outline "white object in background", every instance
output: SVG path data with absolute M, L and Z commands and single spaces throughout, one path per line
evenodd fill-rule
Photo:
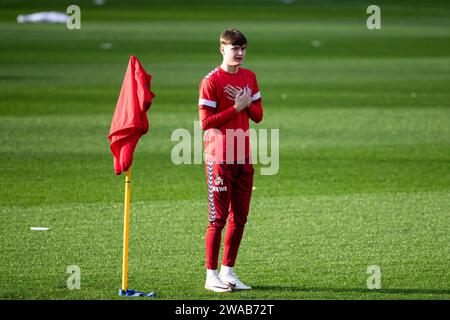
M 108 42 L 105 42 L 100 44 L 101 49 L 108 50 L 112 49 L 112 43 Z
M 17 18 L 17 22 L 20 23 L 28 23 L 26 22 L 35 23 L 66 23 L 68 16 L 66 13 L 52 11 L 50 12 L 39 12 L 27 15 L 19 15 Z
M 29 228 L 33 231 L 46 231 L 50 229 L 46 227 L 45 227 L 31 227 Z
M 321 41 L 317 40 L 312 40 L 311 43 L 312 46 L 315 47 L 320 47 L 322 45 Z

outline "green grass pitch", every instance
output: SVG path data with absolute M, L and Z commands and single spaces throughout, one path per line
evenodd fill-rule
M 444 1 L 380 1 L 382 30 L 368 30 L 366 25 L 368 1 L 295 1 L 291 4 L 274 1 L 198 1 L 188 6 L 179 1 L 137 2 L 133 5 L 108 0 L 104 6 L 94 6 L 91 1 L 81 1 L 81 30 L 67 30 L 65 25 L 17 24 L 17 14 L 48 10 L 64 11 L 72 1 L 44 1 L 34 2 L 2 0 L 0 6 L 0 299 L 116 299 L 121 280 L 124 176 L 115 176 L 107 135 L 129 56 L 134 53 L 153 76 L 153 91 L 157 94 L 149 114 L 150 132 L 139 141 L 133 162 L 129 270 L 129 288 L 157 292 L 159 299 L 450 299 L 450 21 L 450 5 Z M 204 290 L 204 237 L 207 221 L 207 194 L 203 165 L 174 165 L 171 161 L 171 133 L 179 127 L 193 131 L 193 121 L 198 120 L 198 84 L 202 77 L 222 61 L 218 49 L 219 32 L 230 26 L 241 29 L 249 40 L 246 66 L 257 73 L 266 114 L 262 123 L 252 128 L 280 129 L 280 170 L 276 176 L 260 176 L 261 165 L 256 165 L 255 186 L 248 223 L 235 269 L 243 280 L 254 287 L 252 291 L 219 295 Z M 367 289 L 367 267 L 374 265 L 381 267 L 381 290 Z M 78 265 L 81 271 L 81 290 L 67 289 L 67 266 Z M 30 227 L 50 227 L 48 231 L 30 231 Z

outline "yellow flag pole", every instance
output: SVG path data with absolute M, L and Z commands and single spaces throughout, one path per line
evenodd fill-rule
M 130 190 L 131 166 L 126 172 L 125 195 L 124 221 L 123 245 L 123 257 L 122 280 L 122 290 L 126 292 L 128 290 L 127 285 L 128 263 L 128 244 L 129 232 L 130 210 Z

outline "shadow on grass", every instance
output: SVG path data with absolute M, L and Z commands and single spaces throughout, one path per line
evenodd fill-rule
M 369 289 L 347 288 L 307 288 L 301 287 L 283 286 L 279 286 L 275 285 L 273 286 L 252 286 L 252 289 L 258 291 L 277 291 L 300 292 L 323 292 L 346 293 L 371 293 L 380 294 L 378 293 L 387 294 L 421 294 L 444 295 L 450 295 L 450 290 L 442 289 L 375 289 L 371 290 Z

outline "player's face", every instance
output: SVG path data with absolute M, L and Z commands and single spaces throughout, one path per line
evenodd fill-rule
M 241 46 L 237 45 L 225 44 L 227 45 L 222 45 L 222 46 L 221 50 L 224 57 L 224 62 L 229 65 L 235 66 L 239 66 L 242 65 L 246 55 L 246 45 Z

